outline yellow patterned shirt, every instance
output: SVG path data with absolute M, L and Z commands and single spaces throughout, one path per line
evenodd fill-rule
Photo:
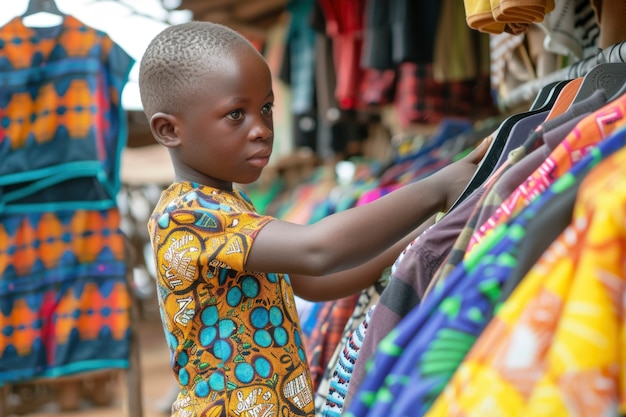
M 274 218 L 257 214 L 252 203 L 242 190 L 226 191 L 187 182 L 173 184 L 164 191 L 148 225 L 156 260 L 159 304 L 167 341 L 171 351 L 172 367 L 181 389 L 172 411 L 174 416 L 184 417 L 217 416 L 314 416 L 314 409 L 312 386 L 291 285 L 287 275 L 260 273 L 244 270 L 245 262 L 258 231 Z

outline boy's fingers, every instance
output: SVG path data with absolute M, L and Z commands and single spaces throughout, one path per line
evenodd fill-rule
M 489 137 L 483 140 L 468 156 L 472 163 L 478 164 L 482 159 L 485 155 L 492 141 L 493 137 L 489 135 Z

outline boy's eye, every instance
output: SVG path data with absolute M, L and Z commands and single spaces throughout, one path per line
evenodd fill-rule
M 273 103 L 269 103 L 262 107 L 262 113 L 266 115 L 272 113 Z
M 240 110 L 235 110 L 228 113 L 227 117 L 233 120 L 240 120 L 243 116 L 243 112 Z

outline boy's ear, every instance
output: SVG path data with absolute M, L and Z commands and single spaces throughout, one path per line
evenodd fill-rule
M 179 132 L 178 125 L 178 120 L 176 116 L 167 113 L 157 112 L 150 118 L 150 128 L 157 142 L 169 148 L 178 146 L 181 142 L 181 139 L 178 133 Z

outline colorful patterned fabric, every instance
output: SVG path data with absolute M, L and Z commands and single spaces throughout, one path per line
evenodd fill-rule
M 626 412 L 624 345 L 623 293 L 625 289 L 624 260 L 626 256 L 626 232 L 623 219 L 626 208 L 626 150 L 622 149 L 602 162 L 586 176 L 580 188 L 572 222 L 537 262 L 497 313 L 427 416 L 459 416 L 491 414 L 512 416 L 603 415 L 622 415 Z M 626 131 L 617 132 L 623 144 Z
M 572 183 L 574 176 L 599 162 L 605 154 L 613 152 L 623 146 L 625 137 L 618 136 L 604 147 L 602 151 L 596 151 L 576 166 L 576 174 L 569 173 L 543 193 L 510 223 L 503 223 L 478 247 L 475 252 L 429 295 L 420 306 L 411 312 L 397 328 L 414 336 L 407 344 L 398 343 L 395 338 L 383 340 L 373 362 L 368 365 L 372 371 L 363 382 L 349 416 L 384 416 L 423 415 L 440 393 L 488 322 L 500 297 L 500 290 L 510 271 L 516 264 L 516 245 L 525 235 L 524 225 L 532 218 L 540 213 L 540 209 L 547 201 Z M 388 356 L 388 351 L 402 354 L 393 359 L 387 358 L 386 372 L 381 375 L 377 362 Z M 405 340 L 401 334 L 395 333 L 398 340 Z
M 557 178 L 569 170 L 574 163 L 579 160 L 593 147 L 597 145 L 599 141 L 626 123 L 626 94 L 610 103 L 582 120 L 553 151 L 543 164 L 516 189 L 493 214 L 488 221 L 478 227 L 474 233 L 467 248 L 467 253 L 471 252 L 472 248 L 491 230 L 508 219 L 512 215 L 516 213 L 534 197 L 542 192 Z
M 100 209 L 114 207 L 116 195 L 119 190 L 119 158 L 126 139 L 126 118 L 120 103 L 122 89 L 126 82 L 133 60 L 103 32 L 90 28 L 68 14 L 60 26 L 48 28 L 31 28 L 24 25 L 19 16 L 0 28 L 0 146 L 0 211 L 14 212 L 69 209 Z
M 0 385 L 43 377 L 54 377 L 106 368 L 128 368 L 130 325 L 130 297 L 126 277 L 125 245 L 124 236 L 119 227 L 120 217 L 117 208 L 100 211 L 84 210 L 0 215 Z
M 459 117 L 473 119 L 485 118 L 497 114 L 490 92 L 490 82 L 488 76 L 480 76 L 474 79 L 469 80 L 438 82 L 434 77 L 432 64 L 417 64 L 410 62 L 402 62 L 398 67 L 396 94 L 394 103 L 400 125 L 407 126 L 414 124 L 437 124 L 445 117 Z
M 310 336 L 304 339 L 314 391 L 318 390 L 327 368 L 334 352 L 342 339 L 344 328 L 351 316 L 359 296 L 359 293 L 354 294 L 340 299 L 325 302 L 322 307 L 317 316 L 316 324 Z
M 240 190 L 229 192 L 191 183 L 175 183 L 165 190 L 149 222 L 149 227 L 158 273 L 158 298 L 167 341 L 172 355 L 172 368 L 182 390 L 173 406 L 173 416 L 233 415 L 273 415 L 314 416 L 314 407 L 312 385 L 291 285 L 287 275 L 259 273 L 244 270 L 244 265 L 258 231 L 274 218 L 258 214 L 246 194 Z
M 368 328 L 368 324 L 376 305 L 373 305 L 368 311 L 364 319 L 355 330 L 351 333 L 340 351 L 339 359 L 334 368 L 327 397 L 321 415 L 325 417 L 340 417 L 343 410 L 344 401 L 347 394 L 347 390 L 351 379 L 351 375 L 361 346 Z
M 315 395 L 316 413 L 322 412 L 327 406 L 329 396 L 333 396 L 336 401 L 333 402 L 336 412 L 340 412 L 339 397 L 344 398 L 350 380 L 351 364 L 349 373 L 347 366 L 341 366 L 340 363 L 345 361 L 345 350 L 348 345 L 351 345 L 357 329 L 361 329 L 360 336 L 364 336 L 367 325 L 363 328 L 364 322 L 373 310 L 389 280 L 391 266 L 383 271 L 378 281 L 373 285 L 361 291 L 359 297 L 350 317 L 343 330 L 343 334 L 327 367 L 323 378 L 319 386 Z M 357 355 L 357 350 L 351 350 L 352 354 L 351 359 L 353 365 Z M 339 375 L 334 371 L 340 366 L 344 371 Z
M 597 90 L 590 96 L 578 103 L 572 104 L 565 113 L 545 122 L 529 136 L 528 140 L 523 146 L 516 149 L 509 154 L 506 162 L 511 167 L 505 167 L 506 171 L 520 168 L 517 164 L 520 160 L 537 152 L 539 148 L 552 142 L 548 135 L 556 135 L 556 131 L 576 120 L 603 107 L 607 101 L 606 94 L 601 90 Z M 500 182 L 499 176 L 510 175 L 508 174 L 495 172 L 488 178 L 489 183 L 493 177 L 493 183 L 489 186 L 489 190 L 484 194 L 484 198 L 478 203 L 476 209 L 456 241 L 447 260 L 439 269 L 433 278 L 432 283 L 436 283 L 444 279 L 464 258 L 470 240 L 476 228 L 484 223 L 503 201 L 511 194 L 512 190 L 508 190 L 502 194 L 498 193 L 498 198 L 494 196 L 496 182 Z M 496 199 L 501 199 L 495 207 L 488 203 L 489 199 L 495 203 Z M 568 131 L 558 142 L 560 143 L 567 135 Z M 551 148 L 558 146 L 556 142 Z M 516 164 L 518 168 L 513 168 Z
M 61 25 L 48 28 L 28 28 L 18 16 L 0 28 L 0 198 L 0 384 L 109 368 L 128 368 L 130 325 L 130 290 L 126 278 L 125 240 L 120 227 L 120 215 L 115 203 L 119 188 L 119 157 L 126 140 L 126 118 L 119 101 L 133 60 L 104 33 L 89 27 L 71 16 L 65 16 Z

